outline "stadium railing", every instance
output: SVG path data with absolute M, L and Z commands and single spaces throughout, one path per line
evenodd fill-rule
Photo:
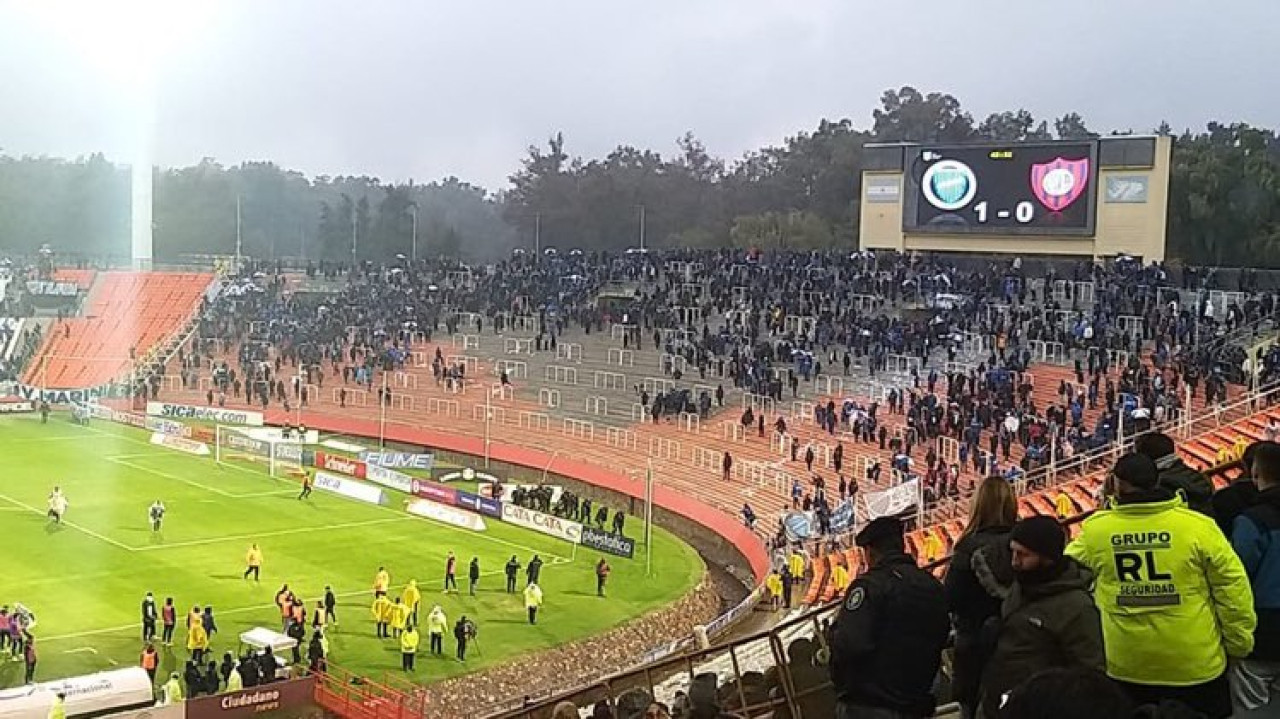
M 429 716 L 429 693 L 421 687 L 412 687 L 402 680 L 391 680 L 377 681 L 354 674 L 330 663 L 325 672 L 317 673 L 314 698 L 319 706 L 345 719 L 421 719 Z
M 824 719 L 833 715 L 834 689 L 825 663 L 830 654 L 824 625 L 834 619 L 844 598 L 839 598 L 766 630 L 706 648 L 687 651 L 518 708 L 490 715 L 490 719 L 546 719 L 558 703 L 569 700 L 582 710 L 604 700 L 612 704 L 629 691 L 639 690 L 671 707 L 677 692 L 687 692 L 695 677 L 705 673 L 716 673 L 722 712 L 737 717 L 790 717 L 794 719 Z M 940 704 L 936 716 L 953 715 L 958 709 L 949 703 L 950 649 L 945 652 L 937 688 Z M 813 642 L 815 662 L 792 664 L 789 652 L 800 638 Z M 1237 460 L 1204 470 L 1212 480 L 1240 468 Z M 946 557 L 925 567 L 941 576 L 950 557 Z M 1085 520 L 1092 512 L 1081 513 L 1062 522 L 1067 528 Z

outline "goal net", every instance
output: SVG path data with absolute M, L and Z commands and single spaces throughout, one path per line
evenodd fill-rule
M 216 462 L 220 464 L 252 465 L 265 468 L 271 476 L 276 477 L 295 475 L 301 472 L 303 465 L 303 450 L 306 444 L 315 442 L 317 433 L 313 430 L 301 435 L 296 429 L 288 432 L 279 428 L 269 427 L 249 427 L 218 425 L 216 429 L 215 451 L 214 456 Z

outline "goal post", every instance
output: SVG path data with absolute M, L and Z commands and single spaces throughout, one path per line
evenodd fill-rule
M 216 425 L 214 459 L 217 464 L 250 464 L 266 468 L 268 474 L 273 477 L 284 477 L 298 474 L 303 468 L 303 438 L 291 435 L 286 437 L 281 429 L 270 427 L 250 427 L 227 425 Z

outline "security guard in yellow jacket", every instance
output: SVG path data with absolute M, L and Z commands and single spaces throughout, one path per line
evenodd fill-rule
M 400 636 L 400 640 L 402 656 L 402 670 L 407 671 L 414 671 L 415 667 L 415 663 L 416 653 L 420 640 L 419 634 L 415 625 L 409 624 L 406 629 Z
M 1130 453 L 1119 460 L 1107 481 L 1107 494 L 1113 496 L 1112 508 L 1100 510 L 1083 523 L 1081 533 L 1066 551 L 1096 575 L 1095 601 L 1101 614 L 1108 672 L 1140 705 L 1168 699 L 1180 701 L 1212 719 L 1231 716 L 1232 708 L 1226 671 L 1228 658 L 1243 658 L 1251 652 L 1256 618 L 1249 581 L 1240 559 L 1213 520 L 1188 508 L 1183 498 L 1158 485 L 1158 469 L 1150 457 Z

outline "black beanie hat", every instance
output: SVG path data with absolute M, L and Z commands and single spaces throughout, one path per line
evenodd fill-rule
M 1115 476 L 1129 485 L 1138 489 L 1152 489 L 1157 486 L 1159 478 L 1159 472 L 1153 460 L 1147 456 L 1135 453 L 1130 453 L 1120 458 L 1116 463 L 1113 469 Z
M 1065 550 L 1066 536 L 1062 528 L 1053 517 L 1038 515 L 1020 521 L 1014 525 L 1010 535 L 1010 541 L 1019 543 L 1028 549 L 1045 558 L 1056 561 L 1061 559 Z

